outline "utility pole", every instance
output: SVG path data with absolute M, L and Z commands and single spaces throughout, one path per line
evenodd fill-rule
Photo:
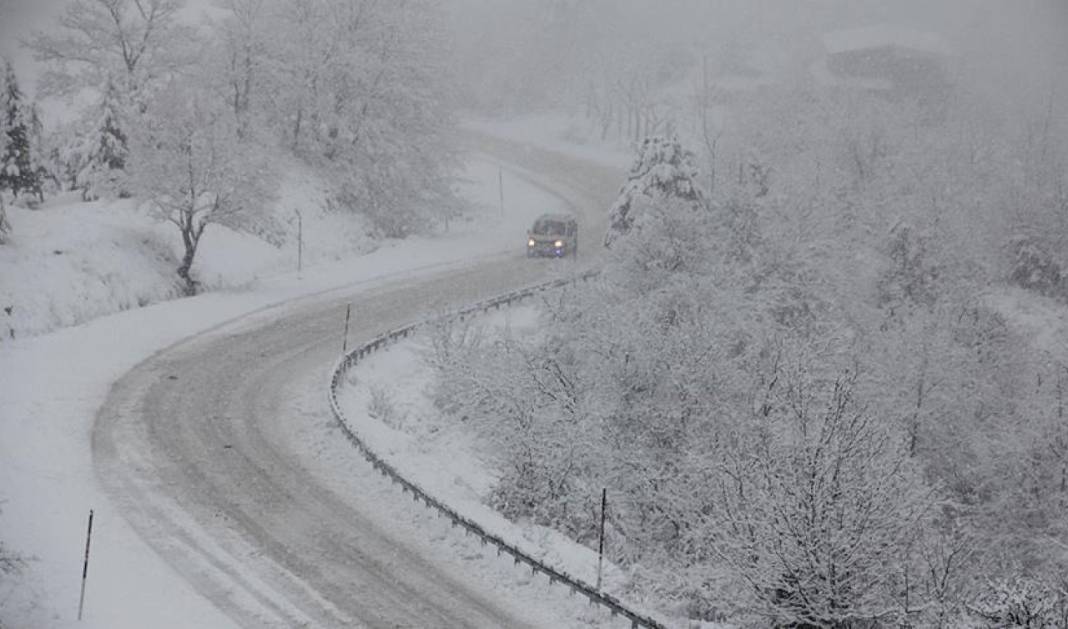
M 302 271 L 302 215 L 300 211 L 294 208 L 294 211 L 298 220 L 298 279 Z

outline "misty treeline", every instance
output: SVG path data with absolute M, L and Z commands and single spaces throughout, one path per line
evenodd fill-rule
M 65 4 L 56 25 L 23 41 L 47 69 L 38 92 L 84 104 L 78 119 L 44 133 L 36 126 L 30 150 L 33 185 L 23 187 L 40 196 L 64 190 L 80 190 L 85 200 L 133 196 L 180 230 L 185 252 L 178 272 L 189 290 L 196 290 L 190 267 L 206 225 L 216 222 L 252 232 L 278 245 L 286 236 L 286 217 L 268 212 L 286 169 L 298 165 L 319 171 L 332 187 L 332 201 L 338 210 L 363 214 L 376 234 L 395 238 L 431 228 L 457 208 L 448 183 L 454 160 L 445 136 L 453 121 L 446 101 L 447 72 L 443 64 L 440 18 L 431 4 L 420 0 L 385 2 L 374 0 L 219 0 L 199 23 L 183 15 L 183 0 L 73 0 Z M 31 121 L 34 109 L 27 104 L 21 117 Z
M 645 134 L 671 132 L 673 125 L 683 124 L 694 105 L 708 98 L 704 88 L 728 90 L 763 84 L 793 84 L 812 81 L 811 64 L 825 51 L 821 36 L 836 29 L 885 24 L 938 33 L 953 45 L 953 69 L 964 72 L 983 91 L 1014 106 L 1049 95 L 1051 77 L 1058 79 L 1058 97 L 1065 98 L 1063 68 L 1068 59 L 1064 33 L 1066 9 L 1060 0 L 1024 0 L 1008 11 L 1000 0 L 836 0 L 743 2 L 735 0 L 453 0 L 460 94 L 472 108 L 507 114 L 562 107 L 585 115 L 595 136 L 639 141 Z
M 675 138 L 647 137 L 609 215 L 608 258 L 598 279 L 546 299 L 537 336 L 482 335 L 450 325 L 436 331 L 429 357 L 439 372 L 433 397 L 446 416 L 473 428 L 500 459 L 492 503 L 507 515 L 550 525 L 595 548 L 601 488 L 608 488 L 607 553 L 629 569 L 633 597 L 647 597 L 680 615 L 758 625 L 821 627 L 922 626 L 1068 626 L 1068 357 L 1059 344 L 1037 345 L 1006 304 L 1019 301 L 1058 310 L 1068 299 L 1063 272 L 1068 232 L 1067 155 L 1057 111 L 1042 104 L 1033 119 L 1008 120 L 961 88 L 937 107 L 876 94 L 785 86 L 738 97 L 716 145 L 722 154 L 704 150 L 699 133 L 690 135 L 692 149 Z

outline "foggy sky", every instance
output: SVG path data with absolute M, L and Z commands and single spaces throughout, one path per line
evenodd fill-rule
M 1014 110 L 1048 107 L 1051 98 L 1059 107 L 1068 103 L 1068 0 L 529 0 L 447 0 L 442 4 L 451 17 L 460 76 L 486 73 L 482 64 L 501 63 L 500 49 L 507 48 L 526 65 L 545 63 L 544 73 L 567 73 L 567 64 L 584 57 L 583 45 L 593 46 L 601 37 L 616 37 L 632 47 L 655 45 L 684 47 L 698 53 L 737 43 L 747 54 L 794 59 L 817 53 L 819 36 L 828 30 L 878 24 L 889 24 L 938 33 L 950 42 L 959 55 L 958 65 L 973 83 L 970 87 Z M 0 55 L 13 59 L 25 91 L 31 95 L 38 67 L 17 43 L 35 29 L 46 28 L 64 4 L 63 0 L 0 0 Z M 570 52 L 552 59 L 533 58 L 522 48 L 541 28 L 565 28 Z M 187 14 L 193 19 L 213 4 L 212 0 L 189 0 Z M 580 13 L 588 16 L 584 23 L 551 24 L 552 20 Z M 796 68 L 779 67 L 779 71 L 801 72 L 801 64 Z M 497 72 L 508 73 L 507 65 Z

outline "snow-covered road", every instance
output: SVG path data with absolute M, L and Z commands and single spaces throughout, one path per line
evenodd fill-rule
M 325 396 L 326 373 L 339 355 L 345 304 L 353 304 L 352 344 L 438 308 L 453 306 L 571 270 L 572 261 L 529 261 L 517 253 L 486 258 L 439 272 L 425 272 L 352 290 L 285 304 L 188 339 L 146 359 L 117 382 L 97 415 L 92 434 L 93 467 L 97 477 L 128 522 L 194 589 L 243 626 L 405 626 L 434 627 L 573 626 L 590 613 L 580 601 L 536 584 L 444 530 L 436 533 L 431 517 L 376 476 L 333 426 Z M 616 170 L 567 161 L 562 155 L 481 138 L 482 148 L 552 188 L 589 214 L 585 231 L 597 237 L 603 231 L 595 226 L 620 178 Z M 587 254 L 578 266 L 592 263 Z
M 147 360 L 118 382 L 98 416 L 93 437 L 94 466 L 100 479 L 136 530 L 200 591 L 244 626 L 522 626 L 531 624 L 450 573 L 429 563 L 412 550 L 390 516 L 383 517 L 382 501 L 401 499 L 352 452 L 336 461 L 336 474 L 352 476 L 349 490 L 337 491 L 323 486 L 306 464 L 317 457 L 315 441 L 289 440 L 291 424 L 328 432 L 330 419 L 325 395 L 316 396 L 320 404 L 304 408 L 302 392 L 322 389 L 339 350 L 345 299 L 296 308 L 261 325 L 235 324 L 185 342 Z M 406 321 L 429 303 L 458 303 L 511 287 L 516 280 L 535 279 L 545 269 L 503 257 L 488 265 L 397 283 L 351 298 L 356 317 L 353 343 Z

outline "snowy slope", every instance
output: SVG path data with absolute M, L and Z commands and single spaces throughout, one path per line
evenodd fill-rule
M 473 131 L 576 157 L 589 163 L 624 170 L 630 166 L 634 153 L 626 143 L 604 142 L 591 135 L 589 123 L 562 112 L 546 112 L 505 119 L 470 119 L 465 122 L 465 127 Z
M 176 227 L 152 218 L 132 200 L 81 202 L 77 195 L 67 195 L 47 202 L 38 210 L 9 208 L 9 217 L 14 229 L 10 242 L 0 249 L 0 341 L 43 333 L 92 320 L 96 317 L 179 297 L 182 293 L 175 272 L 182 251 Z M 192 270 L 206 290 L 237 287 L 296 267 L 296 209 L 304 214 L 305 262 L 312 265 L 365 253 L 376 246 L 357 217 L 327 212 L 325 187 L 318 177 L 294 164 L 287 168 L 275 205 L 266 212 L 285 242 L 279 248 L 260 238 L 219 225 L 210 225 L 205 233 Z

